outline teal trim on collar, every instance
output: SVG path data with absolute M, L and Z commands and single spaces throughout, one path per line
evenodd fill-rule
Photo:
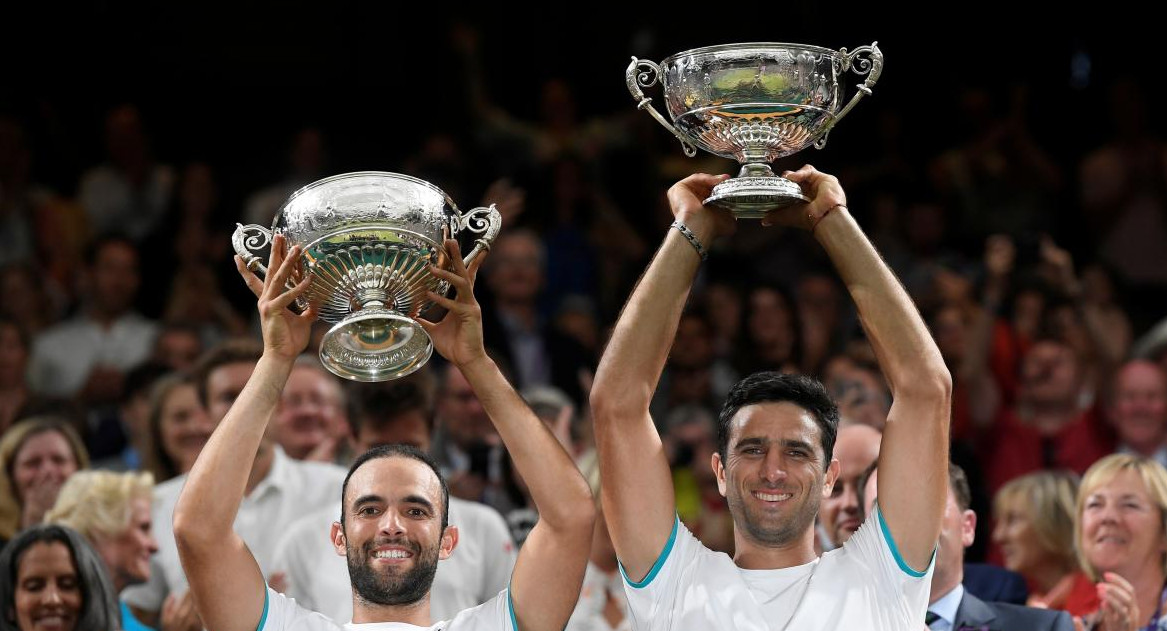
M 923 578 L 927 573 L 927 568 L 923 571 L 918 571 L 911 568 L 904 560 L 887 526 L 881 511 L 876 504 L 875 510 L 880 528 L 886 542 L 897 564 L 901 570 L 910 576 L 917 578 Z M 932 558 L 929 562 L 928 567 L 930 568 L 935 559 L 936 551 L 934 547 Z
M 655 562 L 646 576 L 639 582 L 633 581 L 629 578 L 622 563 L 618 564 L 619 569 L 622 576 L 629 586 L 639 589 L 648 586 L 659 572 L 664 563 L 667 559 L 674 545 L 680 523 L 679 516 L 676 516 L 674 522 L 671 533 L 663 550 Z
M 519 631 L 514 610 L 514 605 L 510 585 L 508 582 L 507 597 L 507 602 L 510 621 L 513 631 Z
M 261 616 L 261 618 L 257 627 L 257 631 L 263 631 L 269 611 L 269 596 L 270 592 L 268 587 L 265 584 L 264 596 L 265 594 L 264 604 Z

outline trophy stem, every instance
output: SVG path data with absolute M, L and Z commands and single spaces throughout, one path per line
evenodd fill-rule
M 765 163 L 748 163 L 743 165 L 737 177 L 776 177 L 769 164 Z

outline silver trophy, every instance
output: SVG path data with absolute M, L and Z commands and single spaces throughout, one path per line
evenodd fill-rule
M 321 320 L 335 324 L 322 338 L 319 354 L 323 365 L 338 376 L 361 382 L 386 381 L 408 375 L 425 364 L 434 350 L 429 335 L 414 319 L 430 305 L 425 292 L 446 293 L 449 284 L 430 274 L 428 265 L 450 268 L 443 246 L 445 239 L 469 235 L 474 245 L 465 259 L 466 265 L 490 246 L 501 228 L 501 216 L 493 205 L 460 212 L 451 199 L 435 185 L 409 176 L 385 172 L 355 172 L 322 179 L 294 192 L 279 210 L 271 228 L 238 224 L 232 238 L 233 247 L 252 271 L 268 273 L 259 256 L 277 232 L 286 236 L 288 246 L 302 245 L 301 267 L 288 282 L 291 287 L 310 271 L 315 278 L 296 304 L 303 309 L 315 303 Z
M 869 95 L 882 70 L 883 56 L 875 43 L 851 51 L 781 43 L 745 43 L 698 48 L 672 55 L 659 64 L 634 57 L 626 72 L 627 87 L 638 104 L 679 139 L 687 156 L 695 156 L 697 147 L 743 164 L 738 176 L 716 186 L 706 202 L 729 209 L 736 218 L 760 218 L 770 211 L 807 200 L 797 184 L 774 174 L 768 163 L 799 151 L 812 144 L 819 150 L 826 144 L 828 133 L 864 96 Z M 839 76 L 849 70 L 867 78 L 844 107 L 839 86 Z M 642 90 L 660 81 L 671 124 L 653 106 Z

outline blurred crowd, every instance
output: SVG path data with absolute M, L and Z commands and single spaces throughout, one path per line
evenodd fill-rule
M 1115 81 L 1104 104 L 1110 139 L 1079 156 L 1053 156 L 1029 133 L 1024 88 L 1003 94 L 969 85 L 962 90 L 950 148 L 928 156 L 909 151 L 907 120 L 887 108 L 872 129 L 846 129 L 878 147 L 869 161 L 832 156 L 854 213 L 924 313 L 955 381 L 952 459 L 965 472 L 959 509 L 975 512 L 965 560 L 1001 565 L 1023 575 L 1028 603 L 1067 609 L 1088 582 L 1122 565 L 1094 537 L 1105 518 L 1165 540 L 1167 449 L 1167 146 L 1150 129 L 1150 105 L 1135 82 Z M 212 162 L 156 153 L 149 112 L 125 103 L 105 113 L 104 157 L 66 191 L 39 184 L 38 153 L 26 119 L 0 116 L 0 539 L 40 537 L 76 548 L 72 534 L 42 524 L 64 523 L 93 541 L 121 599 L 141 623 L 169 631 L 202 628 L 188 599 L 167 515 L 199 451 L 246 381 L 259 354 L 253 299 L 235 273 L 229 236 L 236 221 L 269 225 L 289 193 L 333 172 L 330 138 L 324 127 L 290 129 L 285 174 L 273 182 L 241 182 Z M 474 32 L 455 33 L 473 116 L 468 134 L 436 129 L 394 169 L 433 182 L 464 207 L 496 202 L 505 220 L 479 282 L 488 347 L 539 416 L 546 421 L 594 484 L 598 484 L 586 401 L 593 371 L 619 309 L 671 220 L 663 195 L 668 184 L 693 171 L 727 172 L 736 165 L 704 154 L 689 160 L 642 111 L 583 119 L 570 83 L 547 80 L 534 118 L 512 114 L 492 100 Z M 403 441 L 431 451 L 442 465 L 465 524 L 458 569 L 438 573 L 434 619 L 484 600 L 505 586 L 514 555 L 538 515 L 483 409 L 460 372 L 436 359 L 409 379 L 381 384 L 349 384 L 326 372 L 309 353 L 294 371 L 255 465 L 237 525 L 272 584 L 339 619 L 347 614 L 347 583 L 319 575 L 331 552 L 326 532 L 339 507 L 339 482 L 351 458 L 374 445 Z M 673 468 L 679 516 L 708 547 L 731 552 L 733 524 L 710 467 L 717 413 L 731 385 L 758 369 L 801 372 L 821 379 L 841 406 L 843 424 L 835 454 L 842 464 L 843 480 L 819 514 L 822 549 L 841 545 L 862 522 L 865 473 L 874 462 L 892 397 L 841 282 L 807 237 L 742 221 L 734 238 L 714 245 L 680 325 L 652 409 Z M 626 626 L 616 560 L 601 519 L 597 531 L 576 630 Z M 1118 479 L 1160 516 L 1143 526 L 1098 495 Z M 129 522 L 94 518 L 105 496 L 136 507 Z M 1148 460 L 1146 465 L 1087 471 L 1116 452 Z M 818 157 L 809 149 L 778 164 L 790 169 Z M 141 472 L 107 479 L 104 472 Z

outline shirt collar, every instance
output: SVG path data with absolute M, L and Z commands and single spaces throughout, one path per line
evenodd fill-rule
M 273 458 L 270 470 L 265 478 L 258 483 L 249 496 L 251 498 L 258 498 L 270 490 L 282 491 L 289 489 L 291 470 L 289 458 L 278 444 L 272 444 Z
M 928 607 L 928 612 L 929 610 L 948 622 L 950 628 L 954 628 L 957 611 L 962 600 L 965 592 L 963 585 L 958 583 L 955 587 L 942 597 Z

